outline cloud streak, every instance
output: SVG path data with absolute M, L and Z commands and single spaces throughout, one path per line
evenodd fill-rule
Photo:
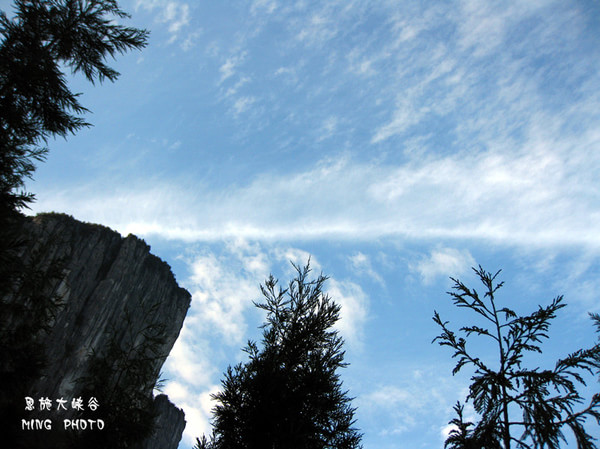
M 502 243 L 540 246 L 582 245 L 596 250 L 600 248 L 600 239 L 595 225 L 600 218 L 600 194 L 593 174 L 600 172 L 600 156 L 595 152 L 585 153 L 580 148 L 597 146 L 600 133 L 590 133 L 566 142 L 548 140 L 542 135 L 534 136 L 519 150 L 494 150 L 445 156 L 420 156 L 400 165 L 362 163 L 346 158 L 321 162 L 308 171 L 284 174 L 260 174 L 249 184 L 217 190 L 203 190 L 199 187 L 162 183 L 149 186 L 142 182 L 126 191 L 96 191 L 93 184 L 79 190 L 42 192 L 34 211 L 61 210 L 86 220 L 105 223 L 124 234 L 153 235 L 188 241 L 211 241 L 235 237 L 264 240 L 288 240 L 322 238 L 361 239 L 392 237 L 415 239 L 446 238 L 487 240 Z
M 103 222 L 121 231 L 188 241 L 213 241 L 238 237 L 265 241 L 330 238 L 366 240 L 376 238 L 426 239 L 472 239 L 511 245 L 600 247 L 600 237 L 594 227 L 600 217 L 600 195 L 596 180 L 600 168 L 598 120 L 597 59 L 581 57 L 575 50 L 583 35 L 583 14 L 575 8 L 558 15 L 541 4 L 526 7 L 511 3 L 507 13 L 500 14 L 484 2 L 468 0 L 456 8 L 434 3 L 422 10 L 373 8 L 338 1 L 321 8 L 306 4 L 287 7 L 272 1 L 257 1 L 251 8 L 247 26 L 216 58 L 211 78 L 217 87 L 215 97 L 227 107 L 221 112 L 236 123 L 233 131 L 255 133 L 237 137 L 234 159 L 198 159 L 188 137 L 176 135 L 181 150 L 190 147 L 178 169 L 186 175 L 148 179 L 121 177 L 104 183 L 116 187 L 107 189 L 93 181 L 82 187 L 43 187 L 34 211 L 61 210 L 86 220 Z M 158 12 L 179 31 L 185 3 L 148 0 L 136 2 L 139 7 Z M 265 48 L 262 34 L 275 23 L 286 24 L 273 47 L 269 47 L 274 57 L 262 58 Z M 205 171 L 212 171 L 221 186 L 230 181 L 230 187 L 211 188 L 188 181 Z M 239 161 L 251 167 L 241 178 L 230 179 L 227 163 Z M 302 142 L 278 155 L 274 140 Z M 264 150 L 270 156 L 255 164 L 251 156 Z M 290 98 L 290 78 L 294 79 L 294 95 Z M 179 127 L 194 128 L 195 121 Z M 330 101 L 335 94 L 345 101 Z

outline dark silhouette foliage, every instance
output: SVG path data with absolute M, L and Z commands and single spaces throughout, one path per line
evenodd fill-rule
M 58 447 L 47 436 L 29 440 L 23 438 L 23 432 L 16 432 L 12 425 L 19 424 L 15 417 L 22 413 L 23 399 L 44 368 L 43 343 L 47 328 L 61 303 L 52 293 L 52 285 L 61 279 L 60 263 L 51 270 L 39 266 L 35 254 L 24 254 L 25 243 L 21 229 L 25 220 L 20 212 L 34 201 L 34 196 L 25 190 L 25 181 L 33 175 L 37 163 L 45 160 L 48 150 L 46 146 L 50 138 L 68 136 L 89 125 L 81 116 L 88 110 L 79 103 L 79 95 L 69 89 L 64 69 L 69 67 L 73 73 L 82 73 L 90 83 L 116 80 L 119 74 L 105 63 L 107 59 L 129 50 L 144 48 L 149 32 L 121 25 L 117 22 L 129 16 L 119 8 L 116 0 L 15 0 L 13 7 L 14 17 L 9 18 L 6 11 L 0 11 L 0 324 L 2 367 L 0 375 L 4 387 L 0 396 L 0 418 L 9 427 L 3 434 L 5 447 Z
M 551 369 L 525 368 L 523 360 L 527 352 L 542 353 L 541 342 L 548 337 L 548 329 L 557 312 L 565 306 L 562 296 L 558 296 L 546 307 L 541 306 L 528 316 L 520 316 L 508 307 L 498 308 L 495 295 L 504 283 L 495 281 L 500 271 L 493 275 L 479 267 L 475 272 L 485 287 L 485 294 L 481 298 L 477 291 L 454 279 L 454 291 L 449 293 L 457 307 L 468 309 L 487 322 L 487 328 L 474 325 L 462 327 L 460 331 L 464 338 L 448 328 L 448 322 L 443 321 L 438 313 L 434 312 L 434 321 L 441 327 L 442 333 L 433 340 L 454 350 L 453 356 L 457 361 L 453 375 L 467 365 L 474 369 L 467 401 L 471 401 L 480 418 L 478 423 L 466 422 L 463 415 L 464 406 L 458 402 L 454 407 L 457 417 L 450 422 L 454 427 L 444 445 L 452 449 L 479 448 L 508 449 L 512 446 L 523 449 L 559 448 L 566 438 L 563 432 L 564 427 L 571 429 L 579 449 L 596 449 L 595 439 L 585 427 L 588 418 L 600 425 L 600 393 L 596 393 L 587 404 L 577 389 L 586 386 L 585 375 L 600 375 L 600 342 L 588 349 L 580 349 L 560 360 Z M 486 338 L 497 351 L 498 363 L 494 368 L 467 349 L 467 338 L 475 336 Z M 592 318 L 600 333 L 600 315 L 591 314 Z
M 42 247 L 28 254 L 28 260 L 24 263 L 20 263 L 9 289 L 3 290 L 6 294 L 0 297 L 0 366 L 0 383 L 3 387 L 0 391 L 0 420 L 3 424 L 2 440 L 5 447 L 37 447 L 31 437 L 20 430 L 20 419 L 25 417 L 23 410 L 23 402 L 25 397 L 31 394 L 29 386 L 40 377 L 46 364 L 46 357 L 42 345 L 50 330 L 50 323 L 63 305 L 57 294 L 47 294 L 56 290 L 57 285 L 60 281 L 63 268 L 63 260 L 55 260 L 51 266 L 43 266 L 42 261 L 46 247 Z
M 0 214 L 26 207 L 33 199 L 33 194 L 23 191 L 25 179 L 32 176 L 36 163 L 45 159 L 48 149 L 44 146 L 50 137 L 66 136 L 90 125 L 80 116 L 87 111 L 79 102 L 79 95 L 69 90 L 62 67 L 70 67 L 73 73 L 81 73 L 91 82 L 108 80 L 115 81 L 119 74 L 106 64 L 106 59 L 131 49 L 139 49 L 146 45 L 147 31 L 121 26 L 113 20 L 129 17 L 119 7 L 115 0 L 15 0 L 15 18 L 9 19 L 4 11 L 0 11 L 0 168 Z
M 286 289 L 282 289 L 271 275 L 261 288 L 266 302 L 255 305 L 268 313 L 263 327 L 262 349 L 251 340 L 244 350 L 248 355 L 248 362 L 227 368 L 222 384 L 222 391 L 212 396 L 218 405 L 213 409 L 213 434 L 209 440 L 204 436 L 196 441 L 198 449 L 268 448 L 279 449 L 346 448 L 360 448 L 361 435 L 354 427 L 354 412 L 337 370 L 348 365 L 344 361 L 343 340 L 332 326 L 338 321 L 340 308 L 322 289 L 327 278 L 321 275 L 315 280 L 308 280 L 310 269 L 308 264 L 303 268 L 295 267 L 297 274 Z

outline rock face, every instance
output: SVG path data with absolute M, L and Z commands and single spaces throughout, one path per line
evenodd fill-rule
M 26 243 L 22 253 L 23 259 L 36 258 L 35 264 L 45 273 L 58 266 L 60 274 L 50 288 L 58 301 L 56 311 L 49 319 L 48 328 L 43 340 L 46 362 L 43 374 L 31 388 L 32 396 L 71 399 L 82 395 L 82 386 L 87 384 L 93 394 L 94 381 L 108 391 L 107 385 L 119 388 L 128 394 L 134 389 L 133 401 L 144 402 L 144 398 L 150 401 L 163 364 L 180 332 L 191 298 L 189 293 L 178 286 L 168 264 L 151 254 L 147 243 L 131 235 L 125 238 L 106 227 L 80 222 L 66 215 L 44 214 L 26 219 L 23 229 Z M 145 441 L 144 448 L 177 448 L 185 424 L 183 412 L 170 403 L 164 394 L 154 400 L 155 423 L 154 435 Z
M 155 431 L 152 436 L 147 439 L 143 445 L 144 449 L 161 449 L 175 447 L 172 443 L 180 441 L 185 425 L 184 415 L 183 411 L 177 408 L 169 401 L 167 396 L 161 394 L 155 398 L 154 405 L 156 414 L 155 425 Z

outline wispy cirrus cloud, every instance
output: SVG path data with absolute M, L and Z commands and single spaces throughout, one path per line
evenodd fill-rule
M 220 66 L 219 70 L 221 74 L 219 85 L 225 81 L 235 75 L 237 69 L 243 62 L 247 55 L 243 52 L 242 53 L 231 56 L 225 60 L 225 62 Z
M 597 251 L 600 247 L 600 239 L 594 227 L 600 217 L 599 194 L 594 176 L 600 169 L 600 157 L 597 152 L 581 151 L 598 145 L 600 134 L 592 131 L 576 138 L 572 136 L 568 140 L 550 139 L 540 130 L 519 149 L 502 149 L 446 156 L 418 155 L 401 165 L 365 163 L 342 157 L 336 161 L 324 161 L 307 171 L 282 174 L 260 174 L 246 184 L 219 190 L 209 190 L 199 187 L 163 183 L 148 185 L 142 181 L 126 190 L 98 191 L 92 184 L 79 190 L 41 192 L 34 210 L 61 210 L 86 220 L 105 223 L 126 234 L 155 235 L 188 241 L 207 241 L 238 237 L 265 240 L 281 239 L 290 240 L 327 237 L 361 239 L 382 237 L 471 239 L 529 246 L 582 246 Z
M 475 260 L 468 250 L 460 250 L 453 248 L 441 247 L 431 250 L 428 256 L 422 258 L 417 262 L 409 266 L 409 269 L 418 273 L 425 284 L 429 284 L 436 278 L 440 276 L 447 278 L 451 276 L 456 277 L 460 276 L 466 272 L 476 264 Z
M 276 10 L 278 6 L 278 2 L 275 0 L 254 0 L 249 10 L 254 14 L 263 13 L 271 14 Z
M 256 1 L 248 25 L 229 42 L 220 42 L 212 80 L 219 86 L 216 97 L 227 105 L 224 112 L 254 131 L 269 124 L 281 140 L 302 142 L 245 177 L 232 180 L 230 187 L 211 188 L 188 181 L 199 172 L 212 170 L 227 178 L 227 168 L 185 156 L 184 176 L 158 180 L 145 173 L 143 178 L 127 176 L 101 186 L 95 180 L 81 187 L 52 186 L 39 193 L 35 210 L 63 210 L 88 220 L 104 222 L 122 231 L 189 241 L 208 241 L 239 237 L 264 240 L 325 238 L 362 239 L 385 237 L 409 239 L 470 239 L 531 246 L 575 245 L 597 251 L 599 240 L 594 225 L 600 215 L 596 178 L 600 170 L 598 120 L 598 59 L 579 52 L 579 43 L 594 44 L 597 36 L 586 36 L 585 15 L 581 7 L 567 7 L 556 2 L 506 3 L 508 13 L 500 13 L 494 5 L 472 0 L 455 7 L 433 2 L 424 7 L 384 5 L 375 7 L 343 2 L 286 6 L 274 2 Z M 170 20 L 185 16 L 182 2 L 147 0 L 136 5 L 157 11 Z M 278 40 L 269 48 L 274 56 L 260 59 L 265 45 L 252 46 L 275 23 Z M 263 146 L 278 154 L 270 134 L 266 141 L 262 135 L 251 150 L 237 152 L 235 157 L 251 163 L 250 153 Z M 487 30 L 494 45 L 476 49 Z M 311 26 L 324 46 L 309 41 Z M 176 137 L 182 148 L 190 145 L 180 136 Z M 262 112 L 275 114 L 267 121 Z M 249 67 L 255 58 L 263 63 Z M 294 151 L 292 164 L 285 159 Z M 319 152 L 332 149 L 328 157 Z M 295 58 L 284 57 L 290 50 Z
M 369 256 L 360 251 L 348 257 L 353 271 L 359 275 L 363 275 L 384 286 L 384 281 L 381 275 L 375 271 L 372 265 L 371 260 Z
M 170 36 L 169 43 L 173 43 L 179 38 L 183 31 L 190 24 L 191 13 L 189 4 L 178 0 L 136 0 L 135 5 L 136 9 L 142 8 L 148 11 L 158 11 L 156 21 L 166 25 Z M 190 47 L 193 41 L 197 36 L 197 31 L 187 33 L 183 45 L 184 49 Z
M 383 441 L 394 441 L 416 431 L 425 431 L 439 438 L 445 429 L 437 426 L 421 426 L 423 421 L 432 423 L 447 422 L 451 416 L 452 398 L 456 393 L 456 389 L 459 382 L 440 373 L 438 367 L 426 367 L 422 366 L 419 370 L 406 367 L 396 374 L 396 380 L 371 386 L 357 397 L 359 419 L 366 423 L 373 421 L 379 423 L 378 428 Z

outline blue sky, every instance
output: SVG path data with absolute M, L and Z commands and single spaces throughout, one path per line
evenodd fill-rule
M 303 264 L 311 254 L 314 269 L 330 276 L 328 291 L 342 306 L 341 331 L 346 340 L 348 366 L 341 375 L 357 407 L 357 425 L 364 433 L 364 448 L 442 447 L 454 403 L 465 398 L 469 372 L 452 378 L 450 352 L 430 343 L 438 332 L 431 318 L 435 308 L 457 328 L 469 318 L 454 311 L 447 295 L 452 275 L 476 286 L 470 267 L 480 264 L 490 271 L 502 270 L 502 300 L 524 314 L 562 293 L 569 305 L 555 322 L 544 355 L 531 361 L 548 367 L 552 359 L 596 341 L 587 312 L 599 312 L 600 270 L 600 5 L 591 1 L 402 1 L 246 1 L 122 0 L 119 4 L 134 17 L 127 23 L 152 30 L 148 48 L 119 58 L 114 65 L 122 74 L 117 83 L 92 87 L 76 76 L 71 85 L 92 112 L 87 118 L 95 126 L 67 139 L 52 141 L 48 161 L 40 166 L 29 187 L 38 196 L 32 212 L 57 211 L 145 238 L 155 253 L 171 265 L 180 284 L 193 293 L 193 302 L 179 340 L 165 366 L 166 394 L 186 412 L 187 426 L 181 447 L 190 447 L 195 437 L 209 431 L 210 399 L 227 365 L 244 359 L 241 350 L 247 339 L 258 339 L 262 315 L 251 304 L 259 298 L 258 286 L 271 271 L 285 284 L 292 274 L 290 260 Z

